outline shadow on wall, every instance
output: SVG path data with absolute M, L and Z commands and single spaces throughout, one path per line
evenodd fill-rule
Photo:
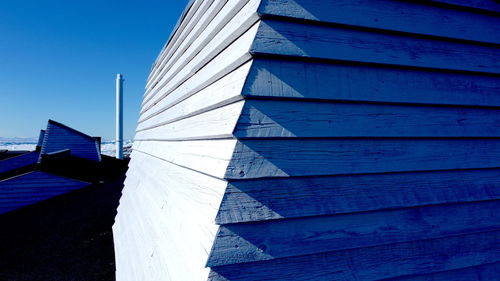
M 477 271 L 457 270 L 456 277 L 463 273 L 474 281 L 480 271 L 490 277 L 499 264 L 500 215 L 494 213 L 500 206 L 500 114 L 498 109 L 500 97 L 492 94 L 498 92 L 498 78 L 489 75 L 465 74 L 460 71 L 419 70 L 413 67 L 444 67 L 429 56 L 421 58 L 400 51 L 400 58 L 391 57 L 391 50 L 379 56 L 374 48 L 367 48 L 361 55 L 345 44 L 333 49 L 325 45 L 313 47 L 304 37 L 285 43 L 297 30 L 286 30 L 287 25 L 271 21 L 262 34 L 271 34 L 283 44 L 254 44 L 256 58 L 243 93 L 248 98 L 234 134 L 239 140 L 225 176 L 229 181 L 216 221 L 221 225 L 207 264 L 212 269 L 211 280 L 316 280 L 369 280 L 475 267 Z M 259 57 L 259 47 L 271 55 L 277 45 L 291 52 L 281 55 L 302 57 L 293 62 L 290 57 L 281 57 L 282 61 Z M 372 65 L 356 62 L 349 64 L 338 60 L 352 60 L 388 64 L 393 62 L 404 66 Z M 430 50 L 431 40 L 411 39 Z M 320 53 L 331 52 L 306 62 L 305 57 Z M 317 38 L 328 26 L 315 26 Z M 373 40 L 395 36 L 375 34 Z M 457 64 L 451 66 L 458 70 L 471 66 Z M 332 63 L 318 62 L 327 58 Z M 366 38 L 372 40 L 371 35 L 365 32 Z M 398 38 L 403 46 L 406 39 Z
M 95 183 L 91 186 L 4 214 L 0 216 L 0 280 L 18 281 L 25 280 L 51 280 L 58 281 L 75 280 L 90 281 L 115 280 L 115 269 L 112 227 L 122 189 L 127 162 L 119 162 L 111 158 L 105 158 L 102 163 L 108 173 L 103 183 Z

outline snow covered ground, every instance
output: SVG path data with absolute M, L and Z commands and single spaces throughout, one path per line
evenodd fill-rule
M 31 151 L 35 150 L 37 142 L 35 139 L 4 139 L 0 141 L 0 150 L 16 150 Z M 103 141 L 101 145 L 101 153 L 105 155 L 111 156 L 115 156 L 115 141 Z M 124 146 L 131 145 L 133 141 L 129 140 L 124 141 Z

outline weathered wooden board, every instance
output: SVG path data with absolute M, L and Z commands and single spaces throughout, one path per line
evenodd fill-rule
M 207 140 L 185 141 L 134 141 L 134 148 L 135 150 L 166 161 L 174 164 L 183 167 L 219 178 L 223 178 L 235 146 L 237 141 L 234 139 L 223 139 L 219 140 Z
M 394 65 L 465 71 L 484 72 L 500 74 L 500 48 L 440 40 L 390 34 L 337 27 L 332 27 L 271 20 L 262 20 L 250 53 L 257 55 L 277 55 L 317 59 L 333 60 Z
M 242 94 L 247 96 L 304 99 L 339 100 L 400 103 L 439 104 L 451 105 L 500 106 L 500 77 L 433 71 L 424 71 L 383 67 L 311 62 L 291 61 L 264 59 L 255 59 L 249 74 Z
M 325 139 L 309 140 L 301 139 L 281 140 L 243 140 L 238 142 L 225 176 L 228 179 L 244 179 L 268 177 L 281 177 L 370 173 L 464 169 L 500 167 L 500 140 L 494 139 L 339 139 L 335 140 Z
M 217 108 L 225 106 L 243 98 L 241 95 L 242 88 L 251 66 L 251 60 L 232 72 L 210 85 L 180 102 L 168 108 L 168 110 L 160 109 L 153 115 L 141 122 L 138 122 L 137 131 L 147 128 L 171 122 L 199 114 Z
M 407 106 L 368 104 L 306 102 L 293 101 L 248 100 L 245 105 L 233 134 L 238 138 L 273 138 L 346 137 L 500 137 L 500 109 L 489 109 L 425 106 Z M 207 123 L 212 124 L 211 118 L 207 118 Z M 207 127 L 203 130 L 209 131 Z
M 50 153 L 68 149 L 71 149 L 71 155 L 81 158 L 88 159 L 94 161 L 101 161 L 101 157 L 100 153 L 99 144 L 96 139 L 65 125 L 49 119 L 40 154 Z
M 239 101 L 234 103 L 184 119 L 165 124 L 157 124 L 155 127 L 138 130 L 135 136 L 135 140 L 178 140 L 201 139 L 212 139 L 229 138 L 231 137 L 245 102 Z
M 145 88 L 149 88 L 151 82 L 155 80 L 153 77 L 159 70 L 164 64 L 165 58 L 171 53 L 172 49 L 176 49 L 179 43 L 179 42 L 183 42 L 185 37 L 189 34 L 188 30 L 192 30 L 194 23 L 193 17 L 198 18 L 200 13 L 206 10 L 206 8 L 201 8 L 200 10 L 200 5 L 204 3 L 210 2 L 212 0 L 202 0 L 200 1 L 190 1 L 183 14 L 181 18 L 177 23 L 176 27 L 172 32 L 170 37 L 163 47 L 159 55 L 155 60 L 151 68 L 151 70 L 147 80 L 148 82 Z
M 387 279 L 384 281 L 451 281 L 449 280 L 458 281 L 500 281 L 500 263 L 491 263 L 468 268 L 449 271 L 441 272 L 436 273 L 416 276 L 409 276 Z
M 354 281 L 380 280 L 408 275 L 416 275 L 476 266 L 500 261 L 500 232 L 497 231 L 436 239 L 402 243 L 350 250 L 339 251 L 327 253 L 278 259 L 262 262 L 237 264 L 212 268 L 209 280 L 214 281 L 224 280 L 239 281 L 243 280 L 247 281 L 254 280 L 279 281 L 291 280 L 298 281 L 321 281 L 325 280 Z
M 360 212 L 397 208 L 404 208 L 427 205 L 500 199 L 500 170 L 496 169 L 478 170 L 445 171 L 431 172 L 383 174 L 321 177 L 286 178 L 239 181 L 233 181 L 229 184 L 219 209 L 216 222 L 220 224 L 227 224 L 287 218 L 292 218 Z
M 308 0 L 263 0 L 258 12 L 264 16 L 271 16 L 288 17 L 315 21 L 323 23 L 331 23 L 373 28 L 436 36 L 500 44 L 500 36 L 491 36 L 495 34 L 500 34 L 500 18 L 492 15 L 476 13 L 472 11 L 468 11 L 422 5 L 422 1 L 411 2 L 388 0 L 343 0 L 339 1 L 329 0 L 312 1 Z
M 218 13 L 225 2 L 210 0 L 203 0 L 201 1 L 195 1 L 198 6 L 196 12 L 191 14 L 190 20 L 185 20 L 180 24 L 184 25 L 184 28 L 178 29 L 176 33 L 170 42 L 162 52 L 159 58 L 161 59 L 154 69 L 152 70 L 146 86 L 146 90 L 144 94 L 144 100 L 148 98 L 148 94 L 151 92 L 168 69 L 169 65 L 168 64 L 172 62 L 174 55 L 178 56 L 186 51 L 186 45 L 192 44 L 195 38 L 199 37 L 202 32 L 206 29 L 208 25 Z M 153 87 L 150 86 L 154 83 Z M 179 35 L 176 38 L 175 35 Z
M 209 259 L 207 263 L 209 267 L 240 263 L 251 262 L 342 250 L 347 249 L 369 247 L 379 245 L 451 236 L 469 233 L 490 231 L 500 229 L 500 200 L 484 202 L 411 208 L 398 210 L 327 216 L 260 222 L 233 224 L 221 226 L 216 239 Z
M 148 237 L 146 241 L 137 244 L 150 243 L 150 251 L 144 253 L 144 258 L 153 262 L 158 255 L 165 259 L 169 270 L 169 276 L 175 280 L 200 280 L 202 274 L 206 279 L 209 271 L 204 266 L 218 228 L 214 223 L 215 216 L 226 186 L 227 182 L 220 180 L 186 169 L 177 166 L 136 151 L 130 169 L 134 171 L 133 177 L 141 177 L 140 184 L 135 190 L 128 190 L 130 197 L 126 198 L 129 212 L 132 205 L 136 209 L 131 211 L 141 215 L 140 221 L 145 225 L 141 229 L 146 232 L 138 237 Z M 157 269 L 145 271 L 149 274 Z M 127 231 L 138 231 L 134 228 Z M 166 274 L 161 278 L 167 278 Z M 173 251 L 177 255 L 172 255 Z M 146 280 L 152 279 L 142 278 Z
M 485 10 L 487 11 L 500 12 L 500 3 L 497 2 L 499 1 L 491 0 L 425 0 L 421 2 L 439 3 L 450 4 L 459 6 L 472 8 Z
M 194 94 L 233 71 L 252 58 L 248 51 L 255 35 L 258 25 L 255 25 L 220 54 L 207 64 L 199 71 L 195 73 L 186 81 L 180 86 L 174 89 L 170 92 L 166 92 L 158 95 L 158 102 L 143 108 L 140 119 L 141 121 L 156 113 L 157 109 L 161 109 L 165 110 L 167 106 L 171 106 Z
M 217 56 L 234 41 L 243 35 L 249 28 L 255 24 L 258 19 L 256 11 L 260 0 L 251 0 L 236 14 L 240 6 L 236 5 L 242 1 L 235 0 L 230 3 L 235 3 L 232 8 L 230 4 L 223 7 L 234 10 L 234 12 L 226 23 L 223 27 L 218 26 L 216 21 L 211 23 L 216 26 L 212 34 L 209 34 L 203 41 L 201 36 L 188 47 L 196 49 L 191 52 L 184 52 L 182 57 L 172 60 L 173 65 L 167 67 L 168 71 L 161 78 L 158 85 L 144 101 L 142 106 L 145 111 L 160 98 L 178 87 Z M 158 95 L 161 91 L 162 95 Z M 227 16 L 222 17 L 227 19 Z

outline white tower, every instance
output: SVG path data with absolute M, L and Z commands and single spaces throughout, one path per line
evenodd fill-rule
M 123 159 L 123 82 L 124 80 L 122 74 L 117 74 L 116 83 L 116 158 Z

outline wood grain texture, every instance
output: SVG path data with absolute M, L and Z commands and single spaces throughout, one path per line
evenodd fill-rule
M 167 67 L 167 73 L 162 75 L 157 87 L 144 100 L 141 113 L 148 110 L 153 104 L 167 94 L 181 85 L 188 79 L 216 57 L 234 41 L 242 36 L 258 20 L 258 16 L 256 12 L 259 0 L 250 0 L 246 6 L 242 7 L 247 1 L 232 0 L 222 9 L 232 7 L 234 13 L 221 11 L 220 16 L 228 20 L 221 24 L 217 24 L 216 20 L 211 22 L 212 34 L 207 30 L 204 32 L 210 34 L 196 38 L 196 41 L 187 46 L 194 49 L 190 52 L 180 53 L 184 56 L 170 61 L 174 64 Z M 216 1 L 216 3 L 222 3 L 222 1 Z M 244 52 L 248 51 L 247 48 Z
M 347 139 L 331 140 L 327 139 L 311 140 L 242 140 L 238 142 L 225 176 L 228 179 L 245 179 L 269 177 L 281 177 L 331 175 L 369 173 L 441 170 L 483 168 L 493 168 L 500 167 L 500 140 L 492 139 Z
M 183 167 L 219 178 L 223 178 L 230 160 L 236 144 L 236 140 L 230 139 L 223 139 L 221 140 L 207 140 L 185 141 L 134 141 L 134 148 L 137 152 L 141 152 L 177 165 Z
M 461 269 L 430 274 L 415 276 L 409 276 L 387 279 L 384 281 L 451 281 L 449 280 L 458 281 L 469 281 L 473 280 L 478 281 L 500 281 L 500 263 L 491 263 L 468 268 Z
M 384 105 L 365 104 L 328 103 L 289 101 L 247 100 L 233 134 L 238 138 L 281 138 L 340 137 L 500 137 L 500 109 L 485 109 L 446 107 Z
M 243 280 L 248 281 L 252 280 L 279 281 L 291 280 L 300 281 L 321 281 L 325 280 L 340 281 L 357 281 L 380 280 L 386 278 L 393 278 L 408 275 L 416 275 L 476 266 L 483 264 L 498 262 L 500 258 L 500 232 L 492 232 L 471 234 L 460 236 L 395 244 L 312 255 L 278 259 L 262 262 L 229 265 L 213 268 L 209 280 L 213 281 L 226 280 L 238 281 Z
M 128 247 L 145 264 L 138 269 L 145 275 L 136 280 L 205 280 L 209 272 L 204 266 L 218 228 L 213 222 L 227 183 L 223 181 L 174 165 L 151 156 L 135 151 L 134 157 L 130 164 L 131 173 L 127 177 L 127 192 L 122 198 L 119 211 L 120 218 L 124 218 L 129 228 L 123 231 L 135 236 L 136 244 Z M 134 186 L 133 181 L 139 183 Z
M 325 23 L 332 23 L 412 33 L 442 37 L 452 38 L 499 44 L 500 38 L 491 34 L 500 34 L 500 18 L 492 15 L 476 13 L 472 11 L 468 11 L 422 5 L 422 1 L 409 2 L 389 0 L 344 0 L 340 1 L 330 0 L 311 1 L 305 0 L 264 0 L 259 8 L 259 13 L 265 16 L 276 16 L 310 20 Z
M 164 124 L 165 125 L 159 124 L 155 127 L 142 130 L 136 132 L 135 140 L 146 140 L 150 139 L 161 140 L 179 140 L 229 137 L 233 132 L 244 105 L 244 101 L 239 101 L 210 111 L 209 111 L 170 123 Z
M 180 119 L 200 114 L 207 111 L 224 106 L 235 101 L 242 99 L 241 93 L 252 62 L 249 61 L 232 72 L 213 83 L 195 94 L 190 96 L 178 103 L 166 109 L 158 109 L 156 113 L 149 118 L 141 122 L 138 122 L 137 131 L 142 130 L 163 124 L 167 124 Z
M 206 29 L 209 24 L 218 13 L 224 4 L 222 1 L 206 0 L 195 1 L 198 7 L 191 7 L 196 9 L 196 13 L 191 13 L 189 18 L 185 18 L 181 23 L 180 28 L 176 30 L 176 32 L 170 42 L 159 56 L 160 60 L 154 69 L 153 69 L 146 85 L 143 102 L 151 97 L 149 95 L 158 85 L 159 81 L 166 73 L 174 60 L 179 60 L 179 56 L 181 56 L 195 39 L 200 37 L 201 33 Z
M 311 62 L 289 61 L 269 59 L 255 59 L 249 74 L 242 95 L 250 97 L 254 96 L 262 97 L 305 99 L 334 100 L 381 102 L 455 105 L 500 106 L 500 77 L 433 71 L 423 71 L 383 67 Z
M 158 101 L 143 109 L 139 120 L 141 121 L 150 117 L 158 112 L 158 109 L 165 110 L 179 102 L 203 89 L 236 69 L 252 58 L 248 51 L 255 35 L 258 26 L 256 24 L 242 36 L 216 57 L 188 79 L 176 88 L 172 88 L 170 92 L 165 92 L 158 96 Z
M 464 7 L 486 10 L 487 11 L 500 12 L 500 3 L 497 2 L 499 1 L 491 0 L 425 0 L 421 2 L 439 3 L 450 4 L 459 6 Z
M 195 20 L 192 18 L 199 18 L 199 13 L 206 11 L 206 7 L 200 8 L 201 4 L 205 4 L 213 0 L 203 0 L 201 1 L 189 1 L 191 5 L 186 7 L 174 30 L 172 32 L 170 37 L 163 47 L 160 53 L 152 65 L 150 73 L 147 80 L 146 88 L 149 88 L 151 83 L 154 79 L 153 77 L 157 74 L 160 69 L 164 64 L 165 60 L 170 53 L 171 55 L 172 49 L 176 49 L 179 43 L 184 41 L 184 38 L 190 33 L 187 31 L 192 30 Z
M 285 219 L 273 221 L 245 223 L 221 226 L 218 233 L 209 259 L 207 263 L 209 267 L 240 263 L 251 262 L 349 249 L 443 237 L 469 233 L 490 231 L 500 229 L 500 213 L 496 211 L 500 206 L 500 200 L 496 201 L 440 206 L 434 206 L 374 212 L 294 219 Z
M 492 73 L 500 74 L 500 49 L 472 44 L 458 43 L 441 40 L 435 40 L 365 31 L 336 27 L 331 27 L 270 20 L 262 20 L 250 53 L 257 55 L 279 55 L 306 58 L 384 64 L 405 66 Z
M 364 175 L 357 175 L 326 177 L 314 177 L 233 181 L 229 183 L 217 215 L 216 223 L 223 225 L 236 223 L 267 220 L 360 212 L 396 208 L 404 208 L 427 205 L 500 199 L 500 169 L 490 170 L 471 170 Z

